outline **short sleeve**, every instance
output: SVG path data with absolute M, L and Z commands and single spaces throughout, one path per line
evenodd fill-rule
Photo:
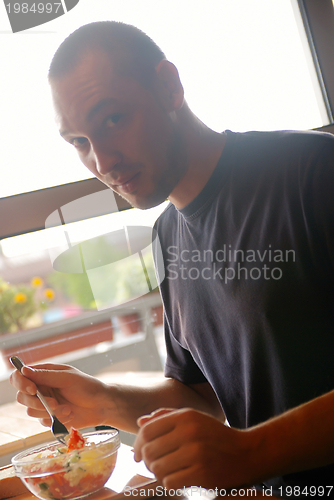
M 202 372 L 195 362 L 189 351 L 181 346 L 176 340 L 170 330 L 168 322 L 165 315 L 164 320 L 165 339 L 166 343 L 167 355 L 165 366 L 165 376 L 168 377 L 173 378 L 187 385 L 207 382 L 207 380 Z
M 332 266 L 332 270 L 334 267 L 334 198 L 333 194 L 334 188 L 334 138 L 330 137 L 324 147 L 323 147 L 315 168 L 313 197 L 315 217 L 315 225 L 318 231 L 319 237 L 324 239 L 323 244 L 327 250 Z
M 316 279 L 323 287 L 326 283 L 333 291 L 334 267 L 334 198 L 333 194 L 334 186 L 334 137 L 328 133 L 315 136 L 316 139 L 313 150 L 305 148 L 309 158 L 304 158 L 304 163 L 303 174 L 300 178 L 300 183 L 303 189 L 301 197 L 304 217 L 304 221 L 307 237 L 306 245 L 307 244 L 317 271 Z

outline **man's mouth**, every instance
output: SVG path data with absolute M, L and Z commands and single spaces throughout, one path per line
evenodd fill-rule
M 121 178 L 117 180 L 117 183 L 113 183 L 113 187 L 117 189 L 115 190 L 127 194 L 129 194 L 135 191 L 137 188 L 138 183 L 140 175 L 140 172 L 137 172 L 137 173 L 129 177 L 129 176 Z

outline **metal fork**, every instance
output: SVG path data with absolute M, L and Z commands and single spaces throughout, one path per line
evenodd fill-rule
M 65 436 L 69 434 L 69 433 L 65 425 L 60 422 L 48 404 L 41 392 L 37 389 L 36 395 L 39 399 L 47 411 L 52 421 L 51 430 L 55 438 L 61 443 L 66 444 L 65 440 Z M 25 366 L 23 362 L 20 358 L 16 356 L 11 356 L 10 361 L 17 370 L 21 373 L 22 368 Z

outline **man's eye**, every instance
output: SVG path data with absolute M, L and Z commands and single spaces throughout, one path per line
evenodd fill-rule
M 87 140 L 85 137 L 79 137 L 71 140 L 71 144 L 76 147 L 79 148 L 86 144 Z
M 120 119 L 122 115 L 119 113 L 114 113 L 106 119 L 105 124 L 108 127 L 112 128 Z

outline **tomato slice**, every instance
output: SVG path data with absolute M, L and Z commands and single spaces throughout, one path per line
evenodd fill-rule
M 68 452 L 72 451 L 76 449 L 80 449 L 84 447 L 85 441 L 83 437 L 80 432 L 76 429 L 72 427 L 70 433 L 67 443 L 68 448 L 67 451 Z

